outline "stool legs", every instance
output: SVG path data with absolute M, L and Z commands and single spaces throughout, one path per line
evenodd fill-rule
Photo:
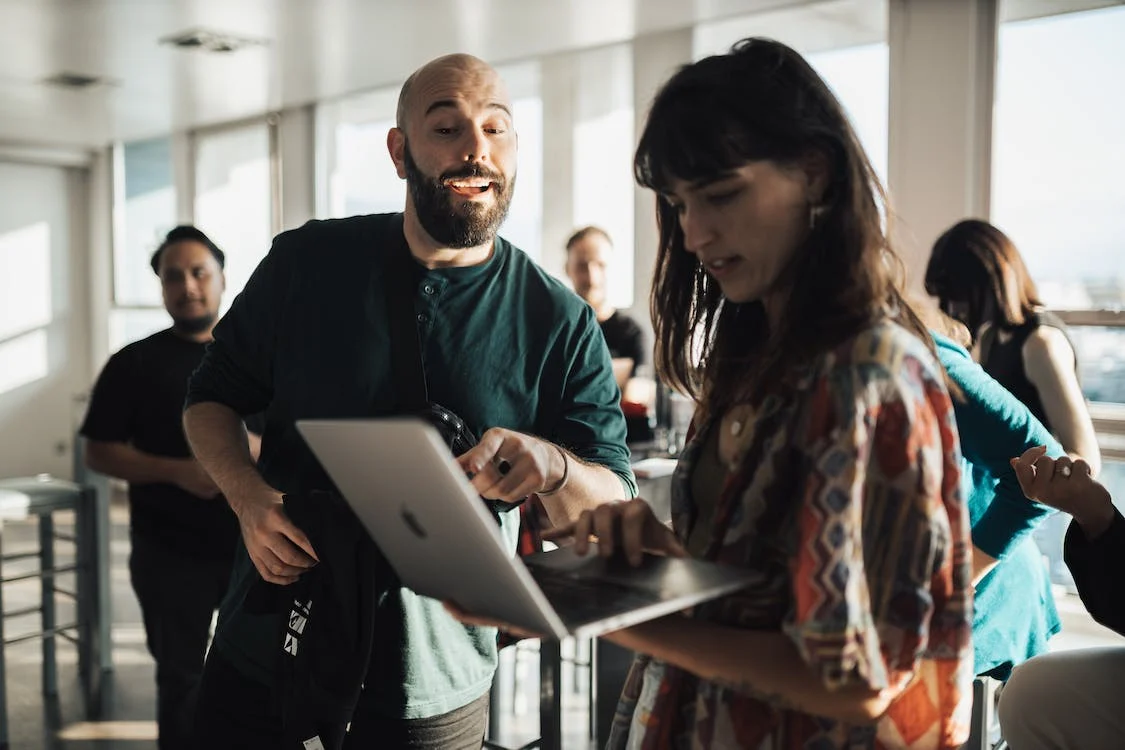
M 53 696 L 57 694 L 56 636 L 55 629 L 57 624 L 55 590 L 54 521 L 50 514 L 39 515 L 38 524 L 40 552 L 41 588 L 41 621 L 43 634 L 42 643 L 42 689 L 44 695 Z
M 0 583 L 0 750 L 9 750 L 9 736 L 6 688 L 5 637 L 4 630 L 3 601 L 3 585 Z M 3 521 L 0 519 L 0 560 L 2 557 Z M 2 579 L 2 563 L 0 563 L 0 579 Z

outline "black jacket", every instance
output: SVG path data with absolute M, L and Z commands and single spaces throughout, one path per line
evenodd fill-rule
M 380 637 L 376 611 L 390 587 L 398 585 L 397 578 L 347 504 L 336 493 L 318 492 L 307 495 L 285 495 L 284 508 L 291 520 L 304 531 L 321 561 L 293 584 L 282 586 L 259 580 L 246 596 L 246 609 L 259 614 L 276 613 L 278 625 L 276 652 L 280 667 L 273 694 L 285 723 L 286 740 L 295 748 L 304 748 L 303 742 L 315 735 L 314 721 L 345 723 L 351 719 L 371 662 L 374 639 Z
M 1076 522 L 1072 522 L 1066 536 L 1064 548 L 1064 558 L 1073 576 L 1083 603 L 1097 622 L 1125 636 L 1125 517 L 1115 509 L 1115 517 L 1110 527 L 1093 541 L 1089 540 Z

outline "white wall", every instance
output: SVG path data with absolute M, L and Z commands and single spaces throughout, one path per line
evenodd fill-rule
M 0 162 L 0 275 L 0 476 L 19 476 L 46 472 L 63 477 L 71 477 L 73 436 L 82 409 L 75 398 L 87 388 L 90 357 L 86 330 L 91 291 L 87 282 L 86 169 Z

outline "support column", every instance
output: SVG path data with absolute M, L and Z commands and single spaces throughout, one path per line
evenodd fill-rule
M 693 47 L 693 35 L 691 27 L 639 37 L 633 41 L 633 80 L 635 136 L 634 148 L 644 128 L 652 100 L 659 87 L 681 66 L 692 61 Z M 648 340 L 652 341 L 651 323 L 648 310 L 649 296 L 659 240 L 655 209 L 655 197 L 651 190 L 636 187 L 634 209 L 634 280 L 634 302 L 629 311 L 645 330 Z
M 928 0 L 889 0 L 890 81 L 889 182 L 893 226 L 898 247 L 908 268 L 912 286 L 919 290 L 932 245 L 941 232 L 960 219 L 973 216 L 987 218 L 989 211 L 992 126 L 999 0 L 953 0 L 945 3 Z
M 574 212 L 574 129 L 576 117 L 575 68 L 573 55 L 561 54 L 543 59 L 540 70 L 542 103 L 543 185 L 542 244 L 538 262 L 546 271 L 562 279 L 565 274 L 565 241 L 573 230 Z
M 195 137 L 192 132 L 178 131 L 170 134 L 172 169 L 172 177 L 175 189 L 176 203 L 176 224 L 194 224 L 195 174 Z
M 285 110 L 278 115 L 277 131 L 280 184 L 280 216 L 277 223 L 281 231 L 297 227 L 314 218 L 316 209 L 315 202 L 315 170 L 314 107 L 308 106 Z

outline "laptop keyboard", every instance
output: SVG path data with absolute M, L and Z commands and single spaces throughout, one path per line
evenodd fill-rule
M 580 578 L 569 573 L 537 566 L 530 569 L 533 576 L 548 600 L 567 625 L 574 626 L 594 622 L 661 601 L 661 596 L 657 593 L 624 585 L 601 579 Z

